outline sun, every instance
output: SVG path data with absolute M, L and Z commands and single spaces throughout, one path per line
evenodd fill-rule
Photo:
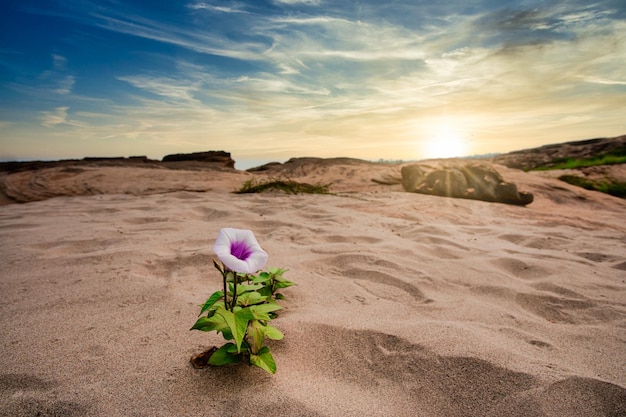
M 466 156 L 468 151 L 467 140 L 461 132 L 450 126 L 441 126 L 434 132 L 433 136 L 424 143 L 423 147 L 424 157 L 428 159 L 457 157 Z

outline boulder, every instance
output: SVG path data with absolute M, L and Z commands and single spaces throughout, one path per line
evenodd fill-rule
M 419 165 L 410 165 L 408 166 L 403 166 L 401 169 L 402 180 L 401 181 L 403 187 L 405 191 L 415 192 L 418 186 L 424 181 L 425 177 L 425 173 Z
M 432 169 L 426 174 L 424 167 L 417 165 L 405 166 L 401 168 L 402 184 L 405 191 L 457 198 L 463 198 L 519 205 L 526 205 L 532 203 L 534 197 L 532 193 L 518 191 L 516 184 L 508 182 L 491 166 L 479 163 L 458 162 L 454 165 Z
M 416 188 L 415 192 L 424 194 L 435 195 L 458 198 L 466 198 L 468 191 L 468 185 L 465 177 L 461 171 L 457 169 L 440 169 L 432 172 L 427 175 L 422 183 Z
M 488 201 L 497 201 L 497 190 L 498 184 L 504 183 L 503 177 L 492 167 L 482 164 L 470 164 L 460 167 L 467 181 L 468 185 L 468 198 L 473 198 Z

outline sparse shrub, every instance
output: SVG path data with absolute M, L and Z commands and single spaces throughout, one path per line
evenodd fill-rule
M 239 190 L 233 191 L 238 194 L 253 193 L 258 193 L 275 190 L 284 192 L 288 194 L 298 194 L 302 193 L 315 194 L 329 194 L 329 188 L 331 184 L 320 184 L 322 183 L 311 184 L 298 182 L 287 178 L 271 178 L 264 181 L 249 180 L 245 182 Z

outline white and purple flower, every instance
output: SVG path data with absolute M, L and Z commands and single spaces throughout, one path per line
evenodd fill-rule
M 268 254 L 261 248 L 252 231 L 232 228 L 224 228 L 220 230 L 214 246 L 214 252 L 225 266 L 232 271 L 251 274 L 256 272 L 264 267 L 268 259 Z

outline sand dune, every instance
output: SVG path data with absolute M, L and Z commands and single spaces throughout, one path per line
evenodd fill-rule
M 43 201 L 0 206 L 1 257 L 0 303 L 0 416 L 145 416 L 626 416 L 626 201 L 582 189 L 539 175 L 498 167 L 504 177 L 536 195 L 533 203 L 525 207 L 406 193 L 400 186 L 375 184 L 371 178 L 396 175 L 400 167 L 344 161 L 326 165 L 310 161 L 288 175 L 300 181 L 331 183 L 335 195 L 231 194 L 244 180 L 270 174 L 221 171 L 177 171 L 128 167 L 103 167 L 71 172 L 62 167 L 16 177 L 7 189 L 14 195 L 40 192 Z M 289 268 L 288 278 L 299 284 L 286 290 L 285 311 L 274 321 L 286 339 L 270 343 L 279 368 L 275 376 L 246 366 L 193 370 L 189 357 L 222 341 L 217 335 L 187 330 L 194 324 L 199 306 L 220 284 L 220 276 L 213 268 L 211 246 L 221 227 L 251 228 L 270 257 L 268 265 Z

